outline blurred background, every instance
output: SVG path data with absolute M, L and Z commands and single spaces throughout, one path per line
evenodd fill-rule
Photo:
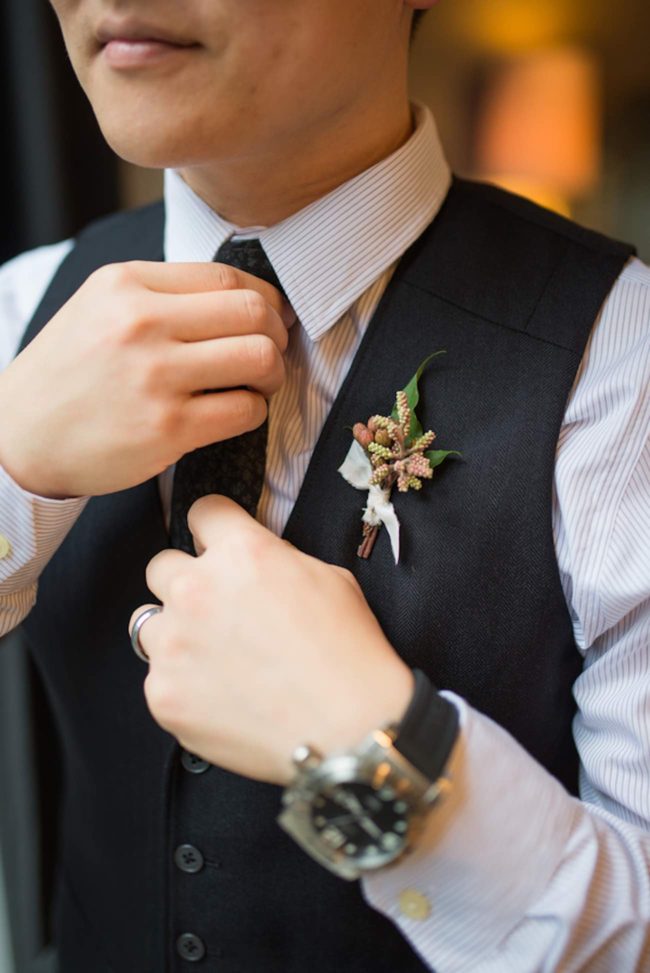
M 650 259 L 650 6 L 643 0 L 621 0 L 616 4 L 602 0 L 446 0 L 425 16 L 412 54 L 412 93 L 433 107 L 450 162 L 458 173 L 499 183 L 604 232 L 635 243 L 646 260 Z
M 646 0 L 621 0 L 617 5 L 598 0 L 443 0 L 423 18 L 413 49 L 411 79 L 413 96 L 433 107 L 452 168 L 461 175 L 494 181 L 614 236 L 636 243 L 644 259 L 650 259 L 650 8 Z M 1 161 L 10 188 L 0 229 L 0 261 L 29 247 L 67 237 L 95 215 L 154 199 L 160 194 L 160 174 L 120 163 L 103 144 L 90 110 L 65 59 L 54 18 L 44 0 L 3 0 L 0 22 L 6 77 L 0 92 L 0 122 L 11 153 Z
M 524 0 L 442 0 L 423 20 L 414 44 L 411 76 L 413 97 L 432 106 L 451 165 L 460 175 L 491 180 L 611 235 L 636 244 L 645 260 L 650 258 L 650 10 L 647 0 Z M 0 99 L 4 152 L 0 157 L 5 193 L 0 231 L 0 262 L 23 250 L 70 236 L 93 217 L 159 197 L 161 174 L 124 165 L 106 148 L 68 64 L 53 15 L 44 0 L 3 0 L 0 12 L 0 38 L 3 72 Z M 56 785 L 56 748 L 47 730 L 47 715 L 17 634 L 5 639 L 0 652 L 0 973 L 25 973 L 48 968 L 45 954 L 32 966 L 46 938 L 43 915 L 51 876 L 52 810 Z

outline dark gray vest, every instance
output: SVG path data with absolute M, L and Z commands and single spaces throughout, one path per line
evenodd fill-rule
M 554 553 L 550 518 L 554 456 L 565 404 L 595 317 L 631 250 L 492 188 L 456 181 L 438 217 L 401 260 L 326 422 L 285 533 L 294 546 L 354 571 L 389 640 L 410 666 L 422 668 L 438 687 L 453 689 L 501 724 L 572 792 L 577 788 L 577 758 L 570 729 L 574 712 L 571 687 L 581 667 Z M 143 576 L 146 562 L 167 543 L 156 480 L 131 490 L 92 500 L 41 578 L 38 601 L 24 627 L 61 736 L 65 783 L 61 806 L 60 877 L 55 932 L 64 973 L 161 973 L 191 968 L 176 952 L 177 936 L 189 932 L 199 936 L 208 952 L 196 966 L 217 973 L 404 973 L 427 969 L 391 923 L 364 903 L 358 884 L 342 883 L 313 862 L 276 827 L 280 790 L 217 769 L 192 774 L 181 761 L 178 747 L 150 718 L 141 689 L 145 670 L 130 648 L 126 627 L 132 609 L 149 599 Z M 384 531 L 367 563 L 356 557 L 363 497 L 336 473 L 348 448 L 352 423 L 387 409 L 427 353 L 447 350 L 424 374 L 419 415 L 438 435 L 438 447 L 460 449 L 464 459 L 449 461 L 420 494 L 399 495 L 396 501 L 403 528 L 403 554 L 396 568 Z M 162 258 L 162 207 L 158 205 L 102 221 L 86 230 L 54 279 L 24 338 L 29 341 L 93 270 L 110 261 Z M 199 848 L 205 865 L 193 875 L 179 869 L 173 851 L 184 842 Z

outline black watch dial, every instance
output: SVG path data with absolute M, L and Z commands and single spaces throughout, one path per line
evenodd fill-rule
M 374 859 L 387 861 L 397 856 L 405 846 L 408 828 L 408 805 L 389 785 L 376 790 L 371 785 L 357 782 L 332 785 L 321 791 L 313 798 L 311 812 L 312 824 L 320 839 L 334 851 L 352 859 Z

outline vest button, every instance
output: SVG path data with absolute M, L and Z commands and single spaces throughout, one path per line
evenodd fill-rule
M 176 942 L 176 951 L 181 958 L 189 962 L 198 962 L 206 955 L 206 949 L 204 943 L 199 937 L 191 933 L 184 933 L 179 936 Z
M 185 770 L 194 774 L 204 774 L 211 766 L 208 762 L 184 749 L 181 754 L 181 763 Z
M 184 844 L 177 847 L 174 853 L 174 862 L 181 871 L 191 874 L 199 872 L 203 868 L 204 860 L 202 853 L 197 848 L 190 844 Z

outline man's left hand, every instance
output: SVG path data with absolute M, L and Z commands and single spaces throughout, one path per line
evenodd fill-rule
M 199 557 L 174 550 L 162 551 L 147 566 L 147 585 L 163 606 L 163 611 L 145 621 L 139 640 L 151 663 L 143 688 L 153 718 L 189 750 L 216 765 L 253 778 L 284 785 L 292 777 L 291 754 L 299 744 L 307 743 L 326 753 L 356 745 L 373 729 L 401 718 L 413 692 L 413 675 L 388 642 L 351 572 L 306 555 L 265 529 L 235 503 L 221 496 L 206 496 L 192 506 L 188 519 Z M 132 616 L 129 628 L 145 606 L 141 606 Z

